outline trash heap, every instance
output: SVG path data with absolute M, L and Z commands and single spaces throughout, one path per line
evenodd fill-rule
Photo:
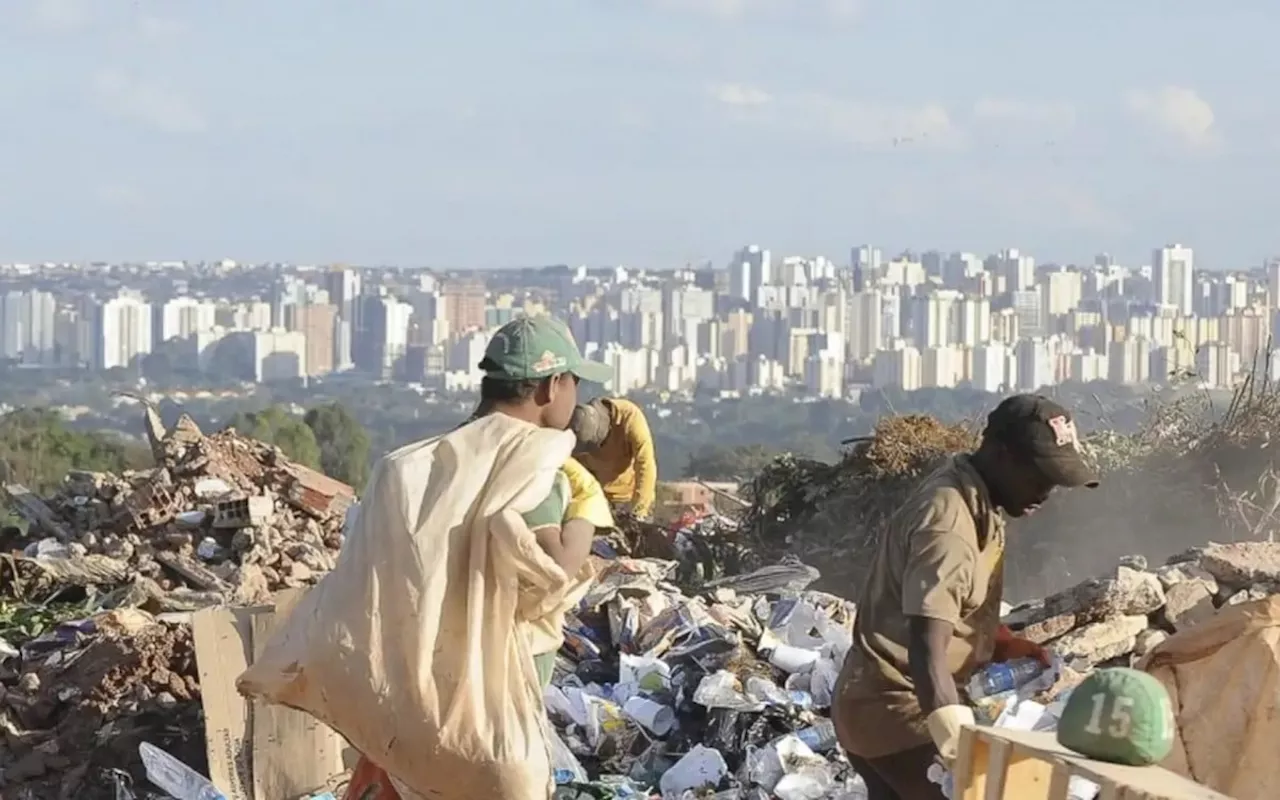
M 864 786 L 840 755 L 828 714 L 840 666 L 852 642 L 853 604 L 838 597 L 805 589 L 819 576 L 817 570 L 794 561 L 704 583 L 696 594 L 686 595 L 672 581 L 679 569 L 675 561 L 621 557 L 597 561 L 598 579 L 565 624 L 566 641 L 544 699 L 560 736 L 552 741 L 558 800 L 650 796 L 649 789 L 669 798 L 714 797 L 801 800 L 864 798 Z
M 646 797 L 650 788 L 667 798 L 711 796 L 722 798 L 861 798 L 863 786 L 839 753 L 828 715 L 841 663 L 850 646 L 855 606 L 846 600 L 807 588 L 818 576 L 817 570 L 794 561 L 707 583 L 688 595 L 670 581 L 679 573 L 675 561 L 621 558 L 598 562 L 599 578 L 565 626 L 566 641 L 545 703 L 560 735 L 553 745 L 561 798 Z M 1003 620 L 1017 635 L 1046 646 L 1055 657 L 1056 670 L 1030 677 L 1013 690 L 990 696 L 970 696 L 986 723 L 1052 729 L 1070 691 L 1097 667 L 1129 666 L 1171 634 L 1204 620 L 1219 608 L 1280 593 L 1280 543 L 1210 544 L 1175 556 L 1166 565 L 1149 569 L 1143 557 L 1126 558 L 1109 573 L 1046 598 L 1013 607 Z
M 855 606 L 822 588 L 855 598 L 877 530 L 927 470 L 948 454 L 973 446 L 974 429 L 920 417 L 886 418 L 835 466 L 782 458 L 748 488 L 754 505 L 738 520 L 710 519 L 676 532 L 626 518 L 615 536 L 597 542 L 597 581 L 566 621 L 565 640 L 545 702 L 559 735 L 552 740 L 559 800 L 651 796 L 732 800 L 858 800 L 865 789 L 839 753 L 828 716 L 836 677 L 851 640 Z M 54 497 L 40 498 L 14 483 L 4 487 L 8 505 L 29 522 L 30 534 L 1 533 L 0 575 L 0 796 L 20 800 L 150 798 L 137 751 L 146 740 L 207 775 L 199 680 L 186 612 L 212 604 L 257 604 L 279 589 L 312 584 L 334 564 L 353 490 L 288 460 L 279 450 L 229 431 L 206 435 L 186 416 L 170 431 L 149 411 L 149 433 L 157 468 L 123 475 L 72 473 Z M 1065 493 L 1011 531 L 1008 571 L 1027 597 L 1066 585 L 1072 571 L 1104 575 L 1013 608 L 1005 620 L 1019 635 L 1049 646 L 1063 662 L 1055 684 L 1033 698 L 1051 704 L 1097 666 L 1127 665 L 1171 633 L 1197 623 L 1220 607 L 1280 592 L 1280 545 L 1259 541 L 1186 548 L 1213 539 L 1265 538 L 1280 490 L 1265 444 L 1269 406 L 1250 399 L 1207 428 L 1191 416 L 1165 417 L 1138 438 L 1100 434 L 1086 441 L 1090 455 L 1104 467 L 1103 489 Z M 988 703 L 983 716 L 993 720 L 1006 710 Z
M 355 498 L 352 488 L 287 459 L 279 449 L 229 430 L 206 436 L 186 414 L 168 431 L 153 411 L 148 410 L 149 431 L 156 468 L 121 474 L 72 472 L 54 496 L 42 499 L 17 483 L 3 486 L 7 505 L 30 524 L 26 539 L 0 542 L 0 549 L 22 553 L 0 565 L 0 596 L 28 603 L 69 600 L 93 591 L 99 608 L 141 607 L 154 612 L 187 611 L 221 603 L 250 604 L 263 601 L 279 589 L 311 585 L 332 567 L 341 543 L 345 512 Z
M 0 641 L 0 795 L 9 800 L 129 800 L 163 796 L 147 792 L 139 762 L 139 745 L 145 741 L 162 748 L 199 771 L 207 770 L 207 760 L 198 675 L 190 627 L 180 622 L 164 622 L 138 609 L 119 609 L 56 626 L 46 633 L 14 647 Z

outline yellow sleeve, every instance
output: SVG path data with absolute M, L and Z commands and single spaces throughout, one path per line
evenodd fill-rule
M 570 491 L 570 500 L 564 517 L 565 521 L 576 519 L 583 519 L 590 522 L 597 528 L 611 528 L 615 525 L 608 501 L 598 480 L 583 466 L 576 459 L 570 458 L 563 467 L 562 471 L 568 480 Z
M 634 512 L 639 516 L 646 516 L 651 513 L 655 502 L 657 469 L 652 435 L 645 416 L 639 407 L 630 403 L 624 423 L 625 434 L 633 455 L 633 464 L 635 476 L 635 487 L 632 502 Z

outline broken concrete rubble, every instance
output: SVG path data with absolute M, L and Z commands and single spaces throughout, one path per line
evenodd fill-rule
M 188 416 L 167 433 L 149 409 L 147 430 L 158 462 L 154 469 L 120 475 L 73 472 L 56 495 L 42 500 L 16 484 L 5 487 L 11 509 L 28 521 L 32 535 L 23 552 L 12 560 L 0 584 L 0 593 L 29 602 L 43 600 L 72 586 L 106 596 L 101 606 L 141 605 L 153 611 L 187 610 L 209 604 L 261 602 L 273 591 L 312 584 L 331 567 L 341 544 L 344 513 L 355 497 L 352 488 L 288 460 L 278 449 L 238 435 L 233 429 L 206 436 Z
M 1127 559 L 1109 576 L 1089 580 L 1044 599 L 1014 606 L 1003 620 L 1018 635 L 1047 646 L 1079 668 L 1126 665 L 1170 634 L 1181 631 L 1213 615 L 1220 607 L 1261 599 L 1280 592 L 1280 546 L 1267 542 L 1240 542 L 1227 545 L 1212 544 L 1175 555 L 1167 564 L 1151 569 L 1136 569 L 1140 561 Z
M 1242 586 L 1258 584 L 1280 584 L 1280 543 L 1268 542 L 1240 542 L 1229 544 L 1215 544 L 1206 548 L 1199 561 L 1201 567 L 1220 582 L 1229 586 Z

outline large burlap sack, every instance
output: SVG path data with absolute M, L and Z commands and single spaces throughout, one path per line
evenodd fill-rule
M 1221 609 L 1215 616 L 1167 639 L 1140 660 L 1137 666 L 1162 682 L 1171 696 L 1177 730 L 1172 753 L 1161 766 L 1238 800 L 1272 800 L 1280 789 L 1280 759 L 1276 758 L 1276 744 L 1280 739 L 1280 595 L 1266 599 Z
M 548 495 L 556 472 L 570 455 L 573 434 L 542 429 L 496 413 L 438 438 L 407 446 L 385 457 L 376 468 L 362 500 L 360 513 L 335 567 L 299 605 L 237 684 L 243 694 L 306 711 L 333 727 L 405 789 L 435 800 L 547 800 L 552 790 L 543 705 L 528 641 L 527 625 L 565 606 L 569 578 L 542 550 L 520 516 Z

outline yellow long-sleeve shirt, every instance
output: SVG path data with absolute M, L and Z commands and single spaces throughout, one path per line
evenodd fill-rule
M 607 398 L 602 401 L 610 416 L 611 425 L 609 434 L 598 450 L 575 456 L 599 481 L 606 496 L 611 502 L 632 504 L 633 511 L 638 515 L 649 515 L 655 502 L 657 469 L 652 436 L 643 411 L 633 402 L 620 398 Z

